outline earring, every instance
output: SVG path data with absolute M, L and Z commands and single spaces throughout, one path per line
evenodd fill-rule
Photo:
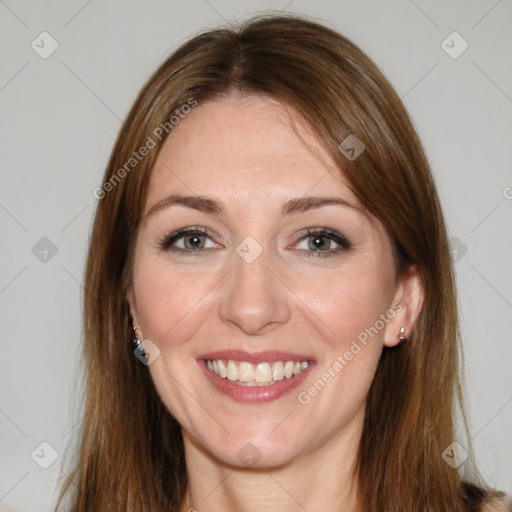
M 407 339 L 403 334 L 405 333 L 405 328 L 402 326 L 399 332 L 398 337 L 398 342 L 397 346 L 402 346 L 406 344 L 408 340 Z
M 139 327 L 134 325 L 133 328 L 132 338 L 131 341 L 133 346 L 135 350 L 137 350 L 139 354 L 144 358 L 146 354 L 141 342 L 140 338 L 137 335 L 136 331 L 137 329 L 141 330 L 140 329 Z

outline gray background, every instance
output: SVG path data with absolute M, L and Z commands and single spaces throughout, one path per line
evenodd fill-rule
M 270 8 L 314 16 L 351 38 L 382 68 L 405 102 L 423 140 L 435 174 L 453 246 L 456 264 L 462 332 L 466 356 L 466 383 L 472 436 L 481 470 L 491 484 L 512 494 L 512 347 L 510 331 L 512 324 L 512 174 L 509 166 L 512 159 L 512 4 L 511 0 L 453 1 L 400 0 L 388 1 L 255 1 L 212 0 L 129 2 L 0 0 L 0 81 L 1 163 L 0 216 L 2 239 L 0 274 L 1 341 L 0 376 L 0 506 L 28 512 L 52 510 L 55 484 L 71 453 L 66 447 L 73 441 L 79 416 L 80 386 L 74 386 L 80 359 L 82 277 L 89 229 L 96 201 L 91 192 L 98 186 L 120 124 L 145 79 L 177 45 L 199 30 Z M 49 36 L 39 36 L 45 30 L 59 43 L 56 51 L 44 60 L 31 46 L 32 41 L 40 53 L 51 49 Z M 453 58 L 463 47 L 458 35 L 444 40 L 456 30 L 469 45 L 465 53 Z M 47 470 L 39 466 L 52 462 L 52 451 L 40 442 L 50 443 L 59 456 Z

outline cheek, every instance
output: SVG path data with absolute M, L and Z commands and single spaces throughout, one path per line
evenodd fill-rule
M 384 276 L 379 273 L 354 267 L 343 269 L 338 273 L 306 280 L 295 286 L 298 296 L 305 299 L 304 315 L 308 316 L 310 322 L 316 325 L 333 351 L 337 352 L 347 350 L 353 340 L 358 340 L 364 343 L 366 334 L 367 340 L 382 340 L 384 335 L 383 323 L 379 320 L 389 307 L 391 298 L 390 289 Z M 368 330 L 377 323 L 377 332 L 372 329 L 369 335 Z
M 144 337 L 154 340 L 159 344 L 166 342 L 166 350 L 171 339 L 176 345 L 189 338 L 198 326 L 196 318 L 208 303 L 208 294 L 215 285 L 214 275 L 202 273 L 199 278 L 197 271 L 190 270 L 186 272 L 178 270 L 161 258 L 147 256 L 140 258 L 134 269 L 134 283 L 139 321 L 143 330 Z
M 308 413 L 316 425 L 324 431 L 329 432 L 350 421 L 363 406 L 377 368 L 382 350 L 384 329 L 372 329 L 387 308 L 388 293 L 386 287 L 376 274 L 354 271 L 340 273 L 337 277 L 325 281 L 319 280 L 302 289 L 299 296 L 311 298 L 304 313 L 309 318 L 308 322 L 316 324 L 316 330 L 323 333 L 317 370 L 314 379 L 297 391 L 296 397 L 303 413 Z

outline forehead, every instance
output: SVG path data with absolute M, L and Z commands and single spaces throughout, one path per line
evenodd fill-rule
M 212 194 L 241 202 L 255 200 L 264 196 L 267 201 L 274 199 L 278 201 L 291 196 L 301 196 L 310 192 L 314 195 L 335 193 L 356 204 L 358 200 L 349 189 L 331 157 L 323 146 L 321 141 L 293 109 L 267 97 L 252 96 L 248 97 L 232 96 L 207 101 L 199 104 L 186 115 L 172 131 L 162 146 L 152 171 L 147 204 L 157 201 L 171 191 L 199 195 Z

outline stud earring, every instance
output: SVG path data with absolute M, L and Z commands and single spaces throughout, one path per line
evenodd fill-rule
M 404 335 L 405 332 L 405 328 L 402 326 L 399 332 L 398 337 L 398 342 L 397 346 L 402 346 L 406 344 L 408 340 L 407 339 Z

